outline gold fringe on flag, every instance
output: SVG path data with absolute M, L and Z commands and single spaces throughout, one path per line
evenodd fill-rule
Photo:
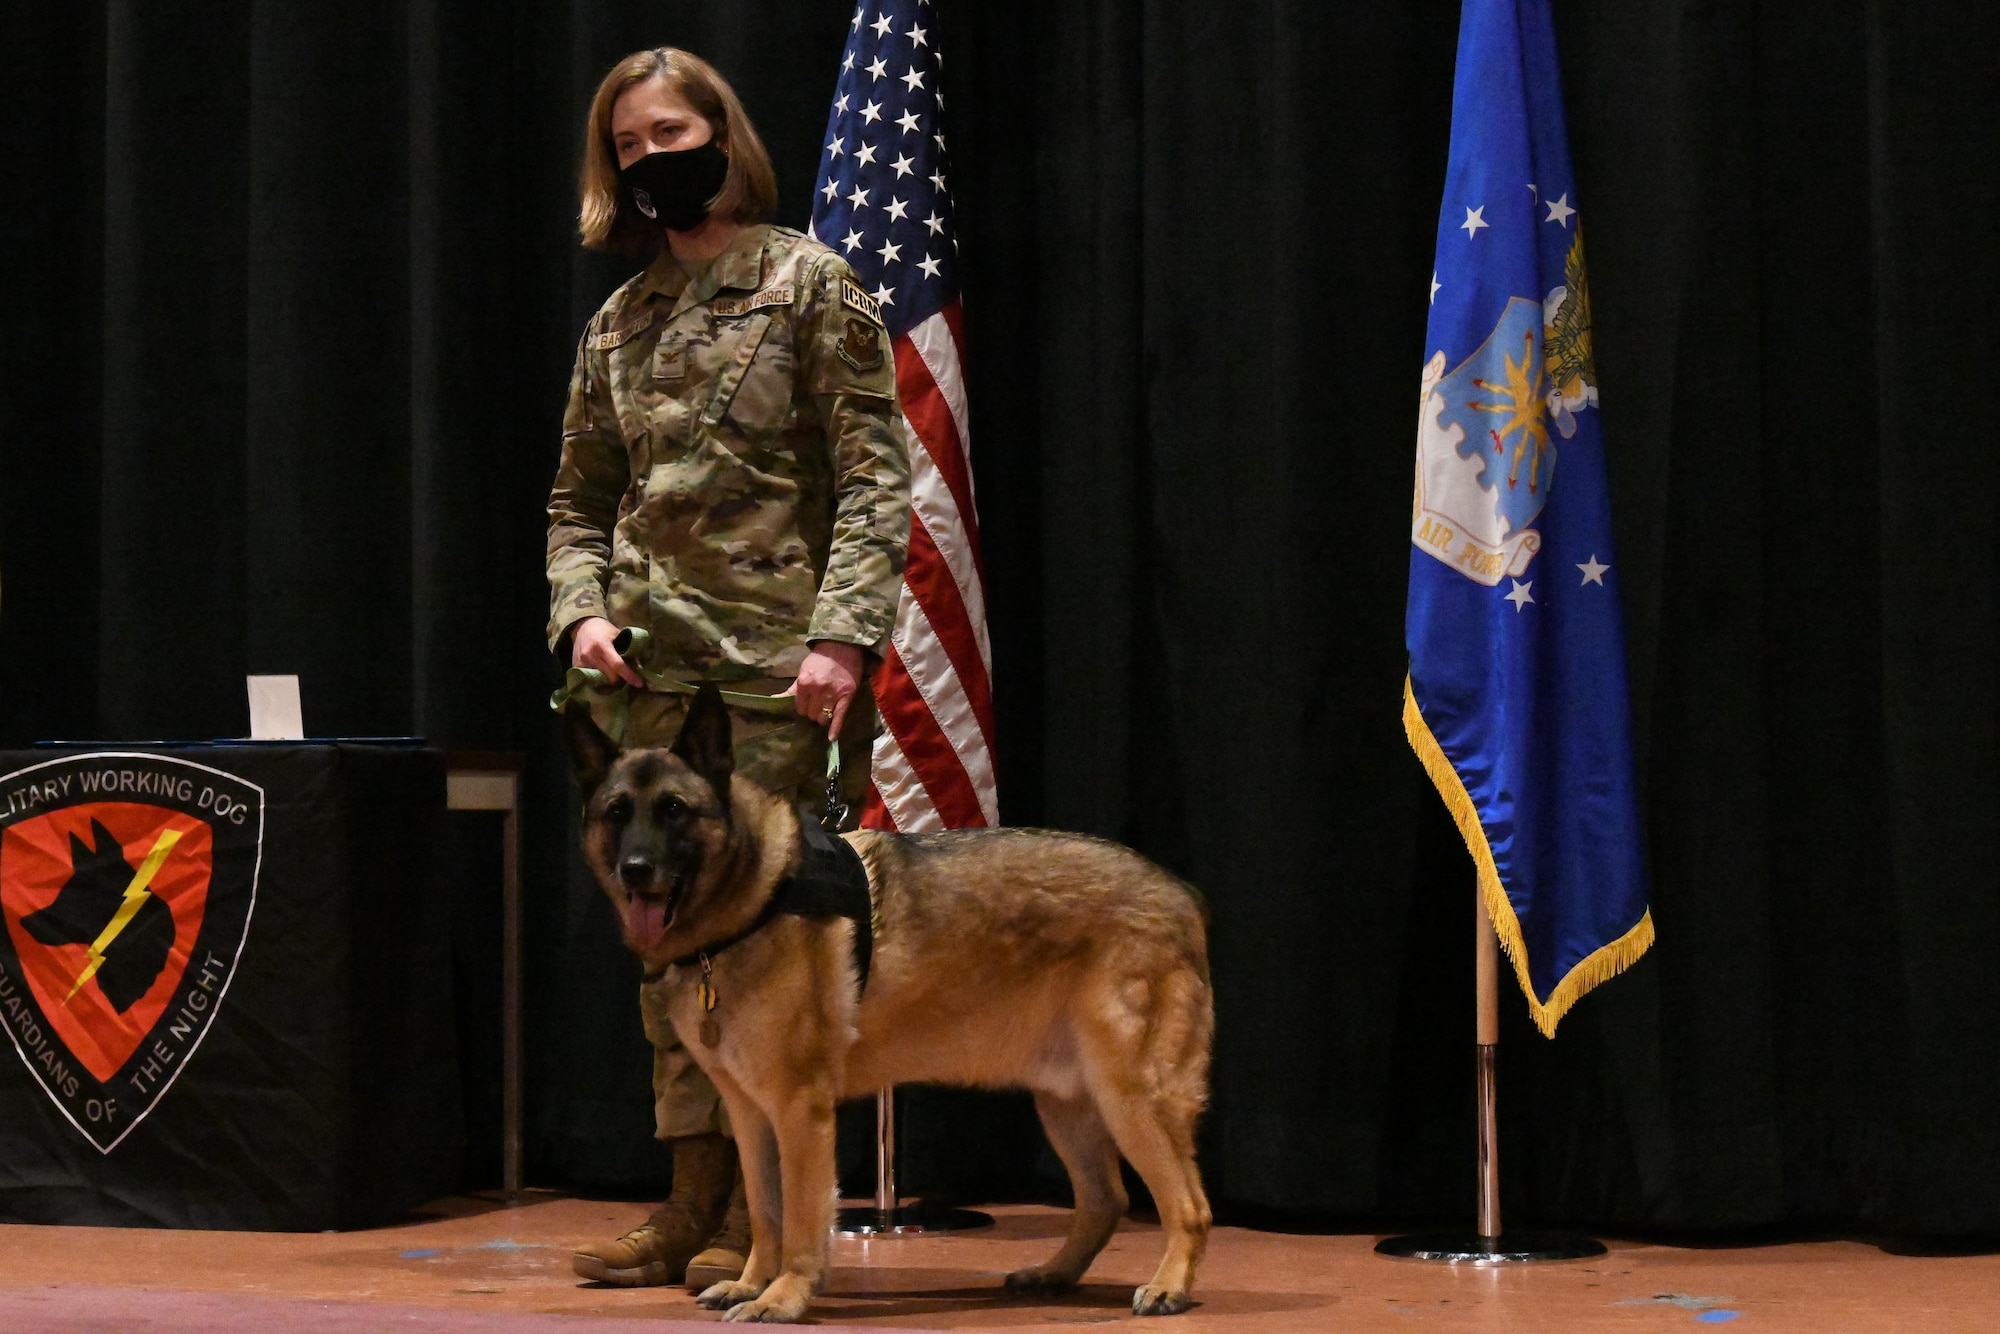
M 1478 887 L 1500 943 L 1512 963 L 1535 1024 L 1545 1037 L 1552 1038 L 1561 1019 L 1582 995 L 1625 970 L 1650 948 L 1655 936 L 1649 909 L 1627 933 L 1581 960 L 1562 978 L 1545 1003 L 1537 998 L 1530 980 L 1527 954 L 1517 917 L 1502 885 L 1488 840 L 1470 795 L 1423 718 L 1406 675 L 1403 720 L 1409 742 L 1450 811 L 1477 866 Z

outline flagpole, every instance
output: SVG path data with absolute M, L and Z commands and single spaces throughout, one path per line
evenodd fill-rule
M 883 1086 L 876 1094 L 877 1126 L 877 1179 L 873 1205 L 839 1209 L 834 1230 L 837 1235 L 867 1239 L 969 1230 L 993 1225 L 993 1216 L 977 1211 L 914 1202 L 902 1204 L 896 1178 L 895 1086 Z
M 1438 1232 L 1389 1237 L 1378 1243 L 1376 1253 L 1389 1257 L 1481 1265 L 1588 1258 L 1604 1254 L 1606 1248 L 1594 1239 L 1570 1234 L 1502 1232 L 1499 1187 L 1496 1061 L 1499 1038 L 1500 945 L 1482 894 L 1475 882 L 1475 1035 L 1477 1218 L 1474 1232 Z
M 1478 1235 L 1497 1242 L 1502 1233 L 1499 1193 L 1496 1069 L 1497 1046 L 1499 1039 L 1499 940 L 1483 900 L 1475 884 L 1476 1072 L 1477 1112 Z

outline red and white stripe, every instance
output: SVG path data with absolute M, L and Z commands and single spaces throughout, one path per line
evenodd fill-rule
M 991 661 L 970 457 L 967 404 L 962 369 L 962 307 L 956 301 L 893 341 L 899 397 L 910 431 L 912 526 L 905 580 L 890 646 L 873 681 L 885 729 L 874 746 L 871 793 L 861 818 L 864 826 L 910 832 L 999 824 L 994 772 Z

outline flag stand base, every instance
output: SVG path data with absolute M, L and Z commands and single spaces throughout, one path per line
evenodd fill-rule
M 1605 1245 L 1591 1238 L 1558 1233 L 1514 1232 L 1488 1238 L 1469 1231 L 1413 1234 L 1387 1238 L 1376 1245 L 1375 1253 L 1388 1257 L 1482 1266 L 1581 1259 L 1606 1255 Z
M 887 1237 L 955 1232 L 993 1226 L 994 1220 L 991 1215 L 980 1212 L 913 1202 L 887 1211 L 871 1206 L 852 1207 L 839 1210 L 834 1231 L 842 1237 Z

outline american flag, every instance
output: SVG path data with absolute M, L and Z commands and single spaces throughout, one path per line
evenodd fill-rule
M 830 114 L 814 201 L 812 234 L 844 256 L 879 303 L 893 345 L 899 398 L 910 427 L 913 514 L 909 557 L 892 642 L 873 684 L 886 729 L 874 747 L 871 793 L 862 823 L 907 832 L 998 824 L 992 745 L 991 661 L 970 461 L 957 245 L 939 83 L 942 58 L 928 26 L 929 0 L 865 0 L 855 12 Z

